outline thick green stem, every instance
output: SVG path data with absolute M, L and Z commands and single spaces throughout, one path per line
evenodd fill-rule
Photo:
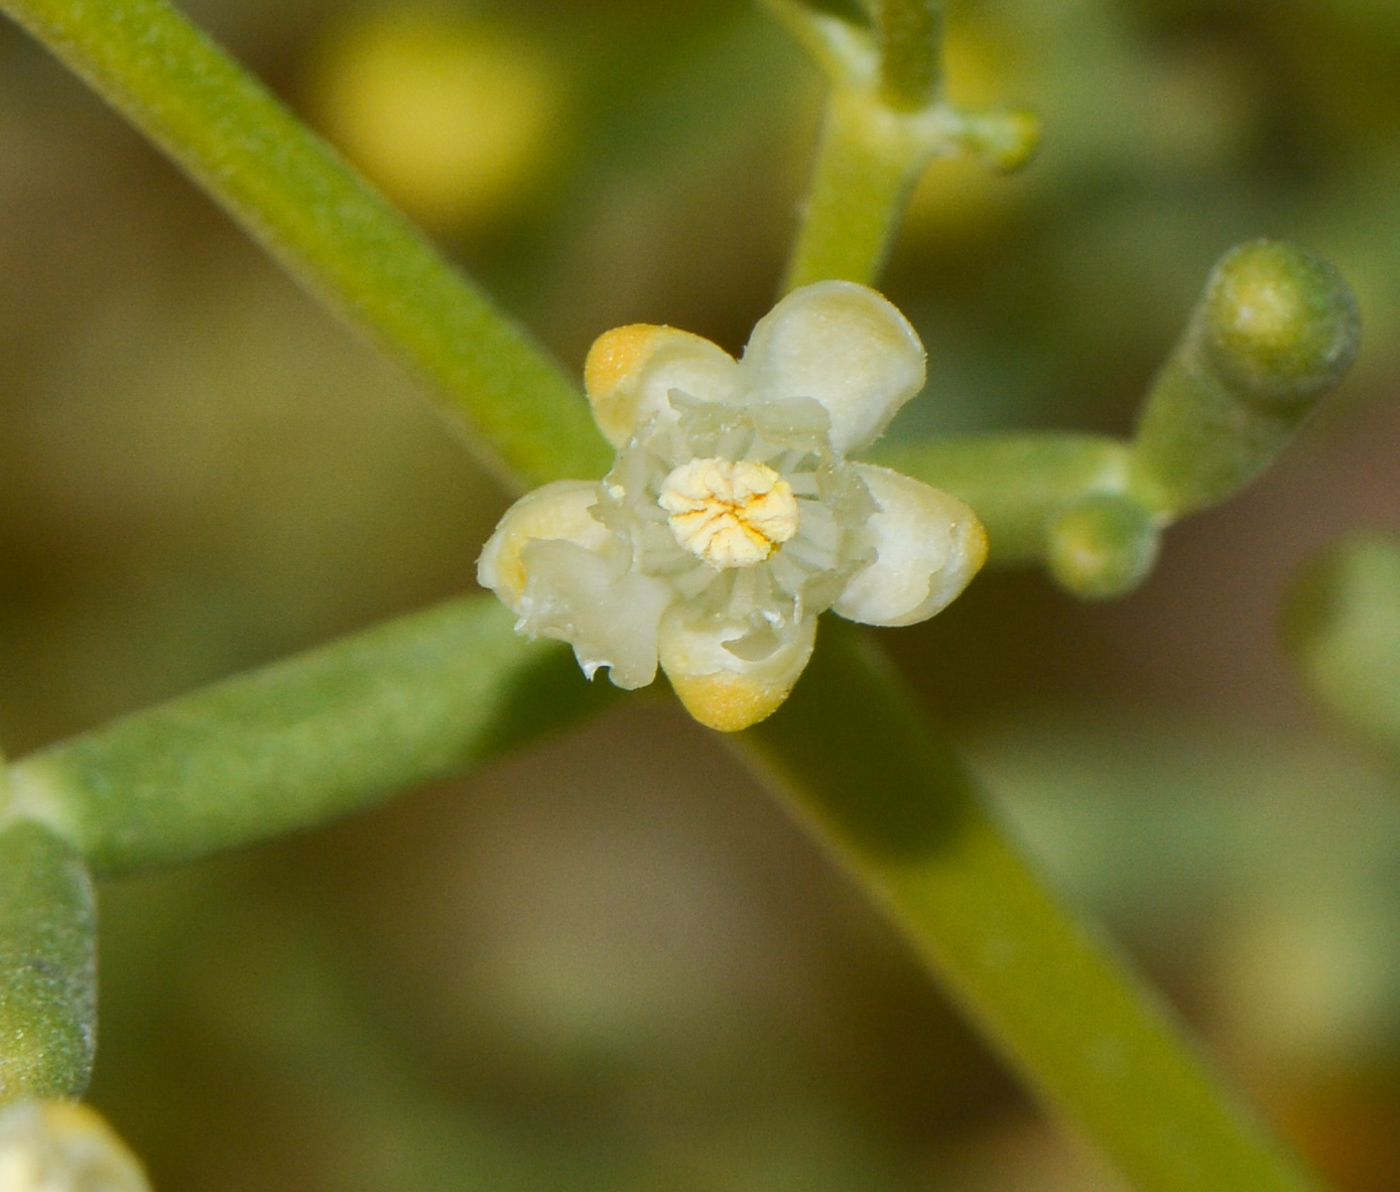
M 926 139 L 913 134 L 904 118 L 886 107 L 868 90 L 837 86 L 829 95 L 815 168 L 784 286 L 785 292 L 820 280 L 839 279 L 874 284 L 883 269 L 897 224 L 911 190 L 931 154 Z
M 863 887 L 875 895 L 932 970 L 1045 1103 L 1093 1137 L 1139 1192 L 1300 1192 L 1317 1187 L 1276 1150 L 1255 1122 L 1227 1093 L 1172 1019 L 1113 952 L 1079 925 L 1049 894 L 983 807 L 979 791 L 865 633 L 834 623 L 823 627 L 825 641 L 787 705 L 769 720 L 744 733 L 736 745 Z
M 330 148 L 164 0 L 0 0 L 0 8 L 25 26 L 165 151 L 296 277 L 350 323 L 419 375 L 463 419 L 475 448 L 505 483 L 533 485 L 557 478 L 601 476 L 611 457 L 575 387 L 525 334 L 501 314 L 481 291 L 449 266 L 425 238 L 349 169 Z
M 881 80 L 884 92 L 892 106 L 907 110 L 919 110 L 932 104 L 938 96 L 942 74 L 942 4 L 937 0 L 881 0 L 877 7 L 881 58 Z
M 0 826 L 0 1102 L 22 1098 L 77 1097 L 86 1089 L 92 1065 L 96 1032 L 95 975 L 96 932 L 93 892 L 87 869 L 73 845 L 39 824 L 6 815 Z
M 491 597 L 476 596 L 442 605 L 116 721 L 18 761 L 10 770 L 16 809 L 74 841 L 101 877 L 174 863 L 318 824 L 379 802 L 411 786 L 466 771 L 489 757 L 582 716 L 613 697 L 609 683 L 587 684 L 567 651 L 555 642 L 527 642 L 512 631 L 510 615 Z

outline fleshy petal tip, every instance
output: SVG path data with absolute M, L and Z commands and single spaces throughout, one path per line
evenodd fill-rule
M 791 685 L 776 685 L 731 672 L 695 676 L 670 676 L 672 685 L 680 701 L 693 718 L 706 727 L 725 733 L 743 730 L 767 718 L 779 708 L 791 692 Z
M 639 323 L 627 325 L 604 332 L 591 346 L 584 365 L 584 382 L 587 393 L 594 402 L 607 398 L 636 370 L 647 354 L 649 344 L 664 327 L 657 325 Z
M 737 384 L 737 363 L 721 348 L 700 336 L 664 325 L 632 324 L 606 331 L 593 343 L 584 366 L 585 388 L 598 426 L 613 445 L 622 449 L 651 417 L 668 414 L 671 388 L 722 398 Z

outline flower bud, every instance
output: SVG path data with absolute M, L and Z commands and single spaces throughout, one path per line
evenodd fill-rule
M 1215 267 L 1204 297 L 1202 315 L 1205 349 L 1219 376 L 1242 396 L 1264 405 L 1285 405 L 1314 397 L 1335 384 L 1351 365 L 1359 348 L 1360 322 L 1356 301 L 1335 266 L 1290 244 L 1261 239 L 1232 249 Z
M 1108 599 L 1123 595 L 1136 587 L 1149 575 L 1158 553 L 1159 529 L 1151 514 L 1129 498 L 1112 494 L 1092 495 L 1066 509 L 1055 518 L 1048 529 L 1047 560 L 1052 575 L 1060 585 L 1074 595 L 1089 599 Z
M 1333 266 L 1292 245 L 1260 240 L 1236 247 L 1216 265 L 1184 335 L 1154 382 L 1133 445 L 1131 493 L 1156 513 L 1174 517 L 1215 505 L 1233 495 L 1276 458 L 1321 396 L 1339 381 L 1355 357 L 1359 340 L 1359 317 L 1353 296 Z

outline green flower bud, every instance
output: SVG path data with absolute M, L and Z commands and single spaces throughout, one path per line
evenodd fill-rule
M 1107 599 L 1127 594 L 1149 575 L 1158 553 L 1160 528 L 1151 514 L 1130 498 L 1111 494 L 1092 495 L 1066 509 L 1053 520 L 1048 529 L 1047 562 L 1054 579 L 1070 593 L 1085 599 Z
M 965 141 L 986 165 L 1002 173 L 1010 173 L 1026 165 L 1039 147 L 1042 137 L 1042 122 L 1036 114 L 1025 109 L 993 109 L 988 111 L 968 113 L 964 117 L 966 129 L 964 136 Z
M 1239 246 L 1225 255 L 1213 272 L 1202 303 L 1204 346 L 1218 374 L 1242 396 L 1266 405 L 1285 405 L 1317 396 L 1335 384 L 1353 363 L 1359 346 L 1360 322 L 1356 301 L 1335 266 L 1283 241 L 1260 240 Z
M 1215 267 L 1184 335 L 1155 380 L 1135 438 L 1130 491 L 1155 513 L 1177 516 L 1215 505 L 1235 494 L 1278 455 L 1322 395 L 1339 381 L 1355 358 L 1359 340 L 1359 315 L 1352 294 L 1333 266 L 1292 245 L 1257 240 L 1231 250 Z

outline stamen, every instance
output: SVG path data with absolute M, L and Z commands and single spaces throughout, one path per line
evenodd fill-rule
M 790 485 L 771 468 L 759 463 L 702 457 L 672 470 L 662 486 L 658 503 L 669 515 L 669 524 L 678 543 L 718 569 L 752 566 L 767 559 L 778 545 L 791 539 L 799 527 L 799 507 Z

